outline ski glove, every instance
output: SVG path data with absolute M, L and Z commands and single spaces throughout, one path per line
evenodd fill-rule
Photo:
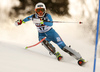
M 21 23 L 26 23 L 24 21 L 20 19 L 19 21 L 18 19 L 15 23 L 16 26 L 23 24 Z
M 41 20 L 38 18 L 34 18 L 33 21 L 33 23 L 37 23 L 44 24 L 43 20 Z

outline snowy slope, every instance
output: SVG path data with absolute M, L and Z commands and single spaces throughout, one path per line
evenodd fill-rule
M 65 25 L 57 24 L 59 25 L 54 24 L 54 26 L 55 30 L 59 33 L 62 38 L 67 45 L 72 45 L 72 48 L 77 51 L 81 54 L 83 58 L 89 61 L 86 65 L 82 67 L 78 65 L 77 66 L 77 61 L 72 57 L 71 57 L 67 54 L 62 51 L 58 46 L 53 43 L 53 44 L 56 48 L 56 50 L 60 52 L 63 57 L 64 57 L 62 61 L 57 61 L 56 57 L 52 55 L 50 56 L 47 50 L 40 44 L 37 46 L 36 47 L 25 50 L 25 47 L 29 45 L 34 44 L 37 42 L 38 42 L 37 33 L 35 26 L 33 25 L 30 22 L 18 27 L 12 26 L 8 31 L 7 29 L 5 30 L 2 29 L 1 31 L 0 48 L 0 72 L 93 72 L 93 67 L 94 49 L 94 45 L 92 45 L 89 41 L 89 37 L 86 37 L 82 32 L 82 31 L 77 28 L 77 25 L 71 25 L 67 24 Z M 98 72 L 100 71 L 99 66 L 100 68 L 100 60 L 98 57 L 97 62 L 96 72 Z M 33 29 L 34 27 L 34 31 Z
M 11 43 L 5 42 L 0 42 L 0 50 L 1 48 L 0 53 L 0 72 L 92 72 L 93 68 L 92 70 L 93 65 L 93 61 L 92 57 L 90 61 L 89 59 L 89 61 L 86 65 L 82 67 L 78 66 L 76 62 L 78 62 L 73 58 L 72 58 L 69 56 L 63 54 L 64 57 L 67 57 L 65 58 L 61 61 L 60 62 L 56 60 L 55 56 L 51 56 L 48 54 L 44 53 L 43 50 L 42 51 L 38 51 L 38 49 L 34 48 L 36 49 L 30 49 L 26 50 L 25 51 L 24 46 L 19 45 Z M 95 72 L 99 72 L 100 71 L 99 66 L 100 68 L 100 59 L 98 59 L 97 62 L 97 71 Z
M 62 51 L 58 46 L 53 43 L 52 43 L 56 48 L 56 50 L 60 52 L 63 57 L 64 57 L 62 61 L 57 61 L 56 57 L 52 55 L 50 56 L 47 50 L 40 44 L 37 46 L 36 47 L 25 50 L 25 47 L 29 45 L 35 44 L 38 40 L 37 30 L 34 24 L 31 23 L 33 22 L 27 22 L 27 23 L 17 27 L 14 24 L 14 19 L 12 23 L 12 20 L 8 17 L 9 11 L 10 11 L 12 6 L 16 6 L 20 5 L 19 0 L 2 0 L 2 3 L 1 0 L 0 1 L 0 14 L 2 18 L 0 20 L 0 72 L 93 72 L 93 66 L 94 50 L 95 46 L 94 43 L 91 43 L 92 39 L 91 33 L 87 33 L 87 32 L 82 30 L 81 28 L 84 28 L 85 24 L 86 26 L 88 22 L 84 22 L 86 18 L 80 18 L 82 14 L 80 14 L 83 10 L 84 9 L 80 8 L 81 4 L 79 0 L 74 0 L 70 0 L 71 4 L 68 6 L 70 7 L 69 10 L 72 16 L 74 16 L 73 19 L 68 19 L 67 16 L 61 17 L 56 16 L 58 15 L 53 15 L 51 14 L 54 20 L 61 21 L 66 21 L 70 22 L 83 21 L 84 24 L 80 25 L 76 24 L 72 23 L 74 24 L 54 24 L 53 28 L 58 32 L 66 44 L 67 45 L 72 45 L 72 48 L 80 53 L 84 59 L 86 59 L 88 62 L 85 66 L 81 67 L 77 65 L 77 61 L 73 58 L 71 57 L 67 54 Z M 97 61 L 96 72 L 100 72 L 100 58 L 97 58 Z M 89 1 L 89 5 L 87 2 L 87 7 L 92 7 L 91 9 L 94 11 L 94 9 L 93 7 L 95 7 L 91 2 L 95 3 L 96 6 L 96 4 L 95 2 L 87 0 L 88 3 Z M 87 9 L 84 11 L 86 15 L 87 17 Z M 26 16 L 24 17 L 20 16 L 20 18 L 25 18 Z M 93 16 L 95 15 L 92 11 Z M 77 7 L 77 12 L 76 10 Z M 76 3 L 77 1 L 77 5 Z M 100 50 L 100 47 L 99 48 Z

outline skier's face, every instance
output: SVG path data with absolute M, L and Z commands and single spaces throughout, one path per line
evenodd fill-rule
M 39 16 L 43 16 L 44 13 L 41 11 L 39 12 L 38 13 Z
M 38 8 L 40 9 L 36 9 L 36 11 L 39 16 L 43 16 L 44 15 L 44 11 L 46 11 L 42 8 Z

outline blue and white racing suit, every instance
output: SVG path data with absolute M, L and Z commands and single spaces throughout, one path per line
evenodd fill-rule
M 51 22 L 45 22 L 48 21 L 53 21 L 51 15 L 47 13 L 44 15 L 45 16 L 41 18 L 44 22 L 44 24 L 36 23 L 35 24 L 38 30 L 38 32 L 39 40 L 40 40 L 45 37 L 46 37 L 46 39 L 48 42 L 53 41 L 55 43 L 62 49 L 66 46 L 62 39 L 61 38 L 58 34 L 52 27 L 53 23 Z M 38 14 L 34 14 L 30 16 L 29 16 L 22 20 L 25 22 L 32 20 L 33 22 L 35 18 L 39 18 L 37 15 Z

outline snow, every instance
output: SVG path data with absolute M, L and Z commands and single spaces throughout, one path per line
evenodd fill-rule
M 53 55 L 49 55 L 49 53 L 40 43 L 39 45 L 32 48 L 26 50 L 25 47 L 31 45 L 32 45 L 38 42 L 38 35 L 37 30 L 34 24 L 31 23 L 33 22 L 26 22 L 28 23 L 16 27 L 14 24 L 14 20 L 12 23 L 10 19 L 10 18 L 7 17 L 7 15 L 13 5 L 19 6 L 19 1 L 17 0 L 12 1 L 15 2 L 11 4 L 10 2 L 12 2 L 11 0 L 7 1 L 7 5 L 5 2 L 7 0 L 3 0 L 3 2 L 0 7 L 2 11 L 1 12 L 2 17 L 0 20 L 0 72 L 93 72 L 94 54 L 95 47 L 94 43 L 90 42 L 92 41 L 90 33 L 87 36 L 87 33 L 81 29 L 85 24 L 86 26 L 87 22 L 81 25 L 77 24 L 72 24 L 68 23 L 64 24 L 54 24 L 53 27 L 59 34 L 67 45 L 71 45 L 72 48 L 80 53 L 85 60 L 88 61 L 84 66 L 80 66 L 77 64 L 77 60 L 67 54 L 61 50 L 58 46 L 53 43 L 52 44 L 56 47 L 56 51 L 59 51 L 63 57 L 63 60 L 61 61 L 57 61 L 56 57 Z M 70 0 L 72 3 L 70 4 L 74 5 L 69 7 L 71 7 L 69 11 L 76 18 L 70 19 L 66 17 L 68 16 L 61 17 L 54 15 L 51 14 L 54 20 L 57 21 L 63 21 L 74 22 L 83 20 L 80 17 L 81 13 L 80 15 L 82 9 L 80 9 L 81 4 L 79 2 L 79 5 L 74 3 L 75 2 Z M 97 56 L 96 71 L 96 72 L 100 72 L 100 57 L 98 58 Z M 74 9 L 75 9 L 77 8 L 77 13 Z M 9 4 L 9 7 L 10 8 L 5 8 L 8 7 L 8 5 Z M 90 3 L 89 5 L 91 6 Z M 79 7 L 78 9 L 77 6 Z M 76 2 L 78 0 L 75 1 Z M 21 18 L 23 18 L 22 16 Z M 85 17 L 84 19 L 86 19 Z M 93 9 L 94 11 L 94 8 Z M 64 20 L 61 20 L 62 19 Z
M 3 30 L 2 28 L 1 32 L 0 49 L 0 72 L 93 72 L 94 50 L 95 46 L 89 42 L 89 37 L 86 37 L 77 27 L 77 25 L 68 25 L 70 24 L 63 25 L 59 24 L 59 25 L 54 24 L 54 26 L 55 30 L 59 33 L 62 38 L 67 45 L 72 45 L 72 48 L 80 53 L 85 60 L 89 62 L 83 66 L 79 66 L 77 63 L 77 59 L 76 61 L 75 59 L 64 52 L 59 48 L 58 47 L 58 46 L 53 43 L 52 43 L 56 48 L 56 50 L 60 52 L 63 57 L 63 60 L 61 61 L 57 61 L 56 57 L 53 55 L 49 55 L 49 53 L 40 43 L 39 45 L 29 49 L 25 49 L 26 46 L 34 44 L 38 42 L 37 33 L 35 26 L 29 22 L 24 25 L 18 27 L 14 26 L 13 25 L 10 29 L 12 30 Z M 96 71 L 97 72 L 99 72 L 100 70 L 100 58 L 97 58 Z M 61 31 L 67 31 L 65 32 L 61 33 L 63 32 Z M 58 28 L 60 27 L 61 29 Z M 65 27 L 66 25 L 66 29 Z M 34 31 L 33 29 L 34 27 Z
M 61 61 L 57 61 L 55 57 L 54 56 L 50 56 L 49 54 L 44 53 L 45 51 L 45 49 L 43 53 L 43 51 L 39 51 L 35 48 L 36 49 L 30 49 L 26 50 L 25 51 L 24 46 L 19 45 L 11 43 L 5 42 L 0 42 L 0 49 L 1 47 L 0 54 L 0 72 L 67 72 L 65 71 L 72 72 L 92 72 L 93 68 L 93 58 L 89 60 L 89 62 L 85 65 L 81 67 L 82 66 L 77 65 L 77 61 L 75 59 L 68 56 L 65 55 L 67 54 L 63 54 L 63 55 L 65 58 Z M 95 72 L 99 72 L 100 71 L 99 66 L 100 68 L 100 60 L 98 57 L 97 62 L 97 71 Z

